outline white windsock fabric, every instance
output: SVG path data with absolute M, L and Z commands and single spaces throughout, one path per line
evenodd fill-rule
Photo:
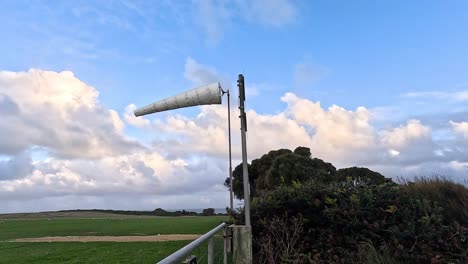
M 181 108 L 195 106 L 200 105 L 221 104 L 222 100 L 222 90 L 219 82 L 215 83 L 193 89 L 168 98 L 159 101 L 138 109 L 134 111 L 135 116 L 140 116 L 149 114 L 159 112 Z

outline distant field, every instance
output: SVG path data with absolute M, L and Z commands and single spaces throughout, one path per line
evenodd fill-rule
M 67 211 L 65 212 L 50 212 L 28 213 L 1 214 L 0 215 L 0 219 L 26 219 L 24 220 L 33 219 L 38 219 L 59 218 L 137 218 L 154 217 L 156 216 L 134 215 L 129 215 L 109 213 L 98 212 L 88 211 Z
M 45 218 L 41 216 L 20 216 L 24 220 L 0 218 L 4 219 L 0 224 L 0 263 L 152 263 L 161 259 L 185 245 L 191 241 L 147 242 L 88 242 L 84 243 L 76 242 L 54 242 L 50 243 L 38 242 L 7 242 L 17 238 L 29 238 L 51 236 L 124 236 L 170 234 L 203 234 L 215 227 L 228 218 L 224 216 L 198 217 L 143 217 L 121 216 L 117 219 L 115 215 L 100 214 L 98 219 L 89 218 L 82 215 L 74 215 L 69 218 Z
M 50 220 L 46 219 L 28 220 L 4 220 L 0 225 L 0 241 L 3 241 L 18 238 L 27 238 L 49 236 L 105 236 L 147 235 L 168 234 L 203 234 L 215 227 L 227 218 L 224 216 L 212 216 L 208 217 L 168 217 L 136 218 L 106 219 L 102 218 L 96 219 L 56 219 Z

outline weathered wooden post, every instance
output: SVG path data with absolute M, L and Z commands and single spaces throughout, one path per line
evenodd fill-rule
M 252 250 L 252 231 L 251 226 L 230 225 L 232 236 L 233 252 L 233 264 L 241 264 L 252 263 L 253 259 Z
M 214 250 L 213 240 L 214 239 L 210 238 L 208 244 L 208 264 L 213 264 Z

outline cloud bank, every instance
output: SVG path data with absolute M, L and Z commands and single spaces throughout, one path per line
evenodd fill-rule
M 124 114 L 125 122 L 117 112 L 100 104 L 97 90 L 81 81 L 70 72 L 54 72 L 33 69 L 27 72 L 0 72 L 0 114 L 2 118 L 0 126 L 0 196 L 3 202 L 0 206 L 0 211 L 47 210 L 62 204 L 61 199 L 71 199 L 68 205 L 81 208 L 80 197 L 91 197 L 95 200 L 104 199 L 115 196 L 131 199 L 140 196 L 151 202 L 145 206 L 151 206 L 167 195 L 174 197 L 178 194 L 210 192 L 214 195 L 224 190 L 221 186 L 224 175 L 221 160 L 207 160 L 204 156 L 189 162 L 177 157 L 168 158 L 163 152 L 147 146 L 124 134 L 126 124 L 138 125 L 138 119 L 130 119 L 131 105 Z M 41 199 L 48 200 L 47 204 L 41 204 L 12 208 L 12 204 L 22 201 L 26 203 Z M 192 196 L 192 207 L 212 200 Z M 209 178 L 205 175 L 216 175 Z M 120 206 L 117 202 L 112 206 Z

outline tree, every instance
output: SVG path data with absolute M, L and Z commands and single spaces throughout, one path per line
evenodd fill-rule
M 305 157 L 311 157 L 311 153 L 309 148 L 300 146 L 298 147 L 294 150 L 294 153 Z
M 339 169 L 336 174 L 336 181 L 346 181 L 351 180 L 358 184 L 382 184 L 391 180 L 386 178 L 381 174 L 377 172 L 371 170 L 367 168 L 357 167 L 351 167 L 349 168 Z
M 248 168 L 250 188 L 250 195 L 252 199 L 256 193 L 256 186 L 257 182 L 263 182 L 263 180 L 257 181 L 260 175 L 265 175 L 266 171 L 270 168 L 271 164 L 276 157 L 281 155 L 285 153 L 291 153 L 291 150 L 285 149 L 278 149 L 280 150 L 275 150 L 263 155 L 260 159 L 256 159 L 252 161 L 252 165 L 248 164 Z M 238 164 L 233 171 L 233 191 L 236 198 L 240 199 L 244 199 L 243 180 L 243 168 L 242 163 Z M 226 178 L 224 185 L 229 188 L 230 184 L 230 179 Z
M 273 190 L 282 185 L 290 186 L 294 183 L 298 184 L 300 183 L 304 183 L 312 179 L 327 182 L 332 180 L 336 171 L 334 166 L 321 160 L 316 158 L 312 159 L 309 157 L 294 153 L 288 153 L 277 157 L 271 165 L 265 176 L 265 183 L 262 189 L 265 190 Z
M 259 195 L 259 193 L 266 191 L 273 190 L 279 186 L 284 185 L 288 186 L 294 183 L 299 183 L 308 181 L 314 179 L 324 181 L 329 181 L 333 179 L 336 169 L 331 163 L 327 163 L 320 159 L 315 158 L 311 158 L 311 153 L 309 148 L 303 147 L 298 147 L 293 151 L 286 149 L 273 150 L 262 156 L 261 158 L 253 160 L 251 165 L 248 165 L 250 192 L 252 198 Z M 244 195 L 243 188 L 243 172 L 241 163 L 233 170 L 233 191 L 237 199 L 243 199 Z M 225 182 L 225 186 L 229 188 L 229 177 Z
M 215 214 L 215 212 L 214 208 L 206 208 L 205 210 L 204 208 L 202 214 L 205 216 L 211 216 Z

